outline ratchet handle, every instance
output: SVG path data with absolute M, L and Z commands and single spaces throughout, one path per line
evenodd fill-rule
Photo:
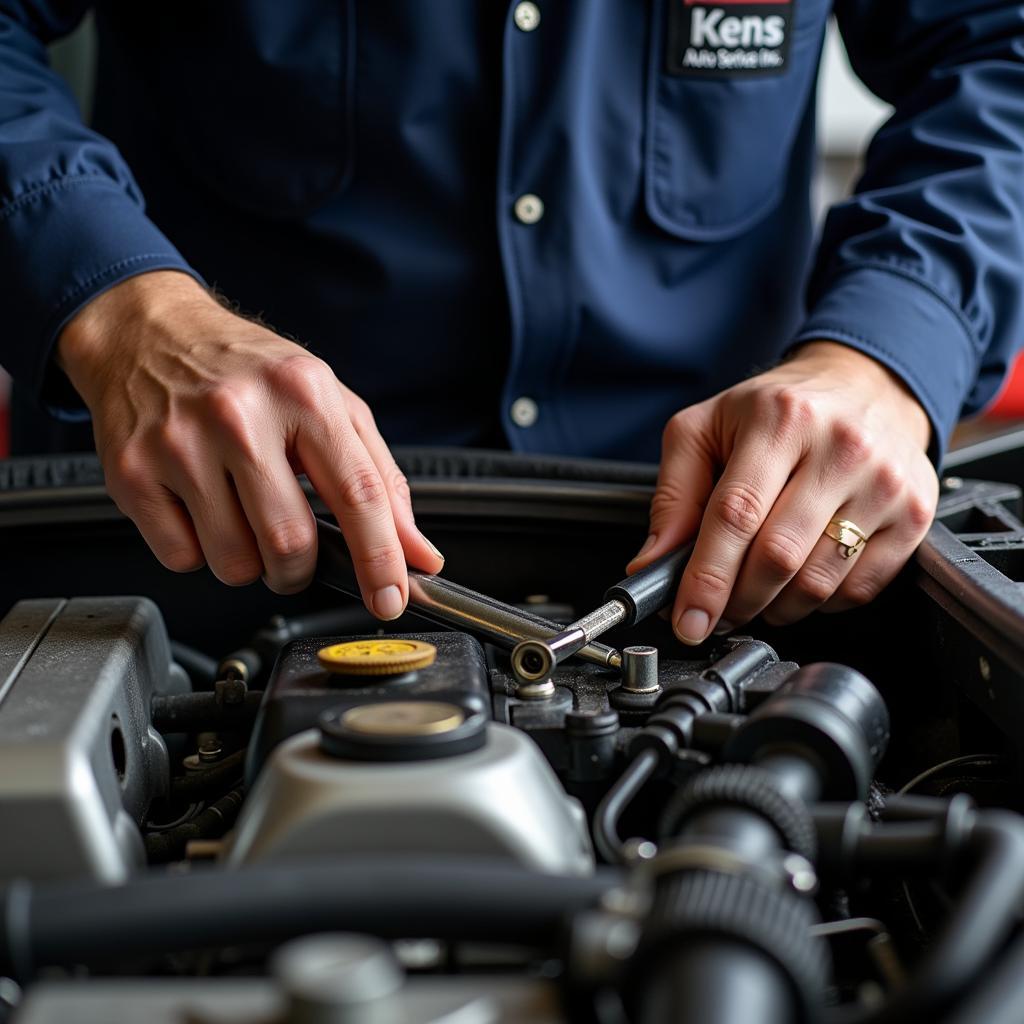
M 318 554 L 315 578 L 318 582 L 356 598 L 362 599 L 353 564 L 341 530 L 336 526 L 316 516 L 316 524 L 318 544 Z
M 604 598 L 606 602 L 616 600 L 621 602 L 627 607 L 627 616 L 623 624 L 631 626 L 660 610 L 671 602 L 678 588 L 683 571 L 695 545 L 691 542 L 673 550 L 631 576 L 624 579 L 607 591 Z

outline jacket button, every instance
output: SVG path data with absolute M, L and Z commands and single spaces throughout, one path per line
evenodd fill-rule
M 517 3 L 513 13 L 513 18 L 516 25 L 519 29 L 525 32 L 530 32 L 537 28 L 541 19 L 540 11 L 538 7 L 535 3 L 526 1 L 526 2 Z
M 533 194 L 524 194 L 517 199 L 514 205 L 514 212 L 517 219 L 523 224 L 530 225 L 537 223 L 544 215 L 544 205 L 541 199 Z
M 517 398 L 510 406 L 510 417 L 515 425 L 522 428 L 532 427 L 537 421 L 539 416 L 539 407 L 533 399 L 524 396 Z

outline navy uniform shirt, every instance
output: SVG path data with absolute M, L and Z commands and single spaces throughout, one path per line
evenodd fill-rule
M 1024 5 L 990 0 L 839 0 L 833 5 L 856 71 L 897 110 L 871 146 L 856 196 L 834 209 L 815 251 L 809 209 L 816 76 L 830 0 L 538 0 L 537 4 L 446 0 L 179 0 L 171 5 L 122 0 L 0 0 L 0 361 L 16 378 L 19 395 L 71 414 L 76 403 L 50 358 L 58 330 L 88 299 L 128 276 L 158 267 L 186 270 L 321 355 L 374 409 L 389 443 L 508 444 L 519 450 L 656 459 L 663 424 L 675 412 L 770 364 L 800 339 L 831 338 L 868 352 L 902 377 L 931 416 L 939 449 L 957 418 L 992 397 L 1022 330 L 1020 292 L 1024 274 Z M 46 67 L 45 44 L 72 28 L 95 5 L 101 50 L 93 130 L 84 126 L 65 85 Z M 45 444 L 38 424 L 20 446 Z

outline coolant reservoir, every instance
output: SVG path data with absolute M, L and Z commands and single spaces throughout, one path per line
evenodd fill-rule
M 593 858 L 582 806 L 567 795 L 534 741 L 518 730 L 486 720 L 484 715 L 444 701 L 390 700 L 331 711 L 321 717 L 320 727 L 291 737 L 276 748 L 247 799 L 225 855 L 231 865 L 340 854 L 444 854 L 498 858 L 550 873 L 583 874 L 593 870 Z

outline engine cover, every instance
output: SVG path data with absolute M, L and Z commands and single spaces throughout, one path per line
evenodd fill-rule
M 362 761 L 340 758 L 322 748 L 319 730 L 308 730 L 279 745 L 250 795 L 237 824 L 227 858 L 232 864 L 349 853 L 407 853 L 476 855 L 514 861 L 532 869 L 567 874 L 587 874 L 594 866 L 585 816 L 579 802 L 568 796 L 535 743 L 518 729 L 494 723 L 486 725 L 483 745 L 469 752 L 423 760 Z
M 145 862 L 139 826 L 152 799 L 166 792 L 169 781 L 168 749 L 149 721 L 151 697 L 187 687 L 187 680 L 173 668 L 168 638 L 160 613 L 152 601 L 137 597 L 28 600 L 17 603 L 0 625 L 0 877 L 88 876 L 112 882 L 124 879 L 132 868 Z

